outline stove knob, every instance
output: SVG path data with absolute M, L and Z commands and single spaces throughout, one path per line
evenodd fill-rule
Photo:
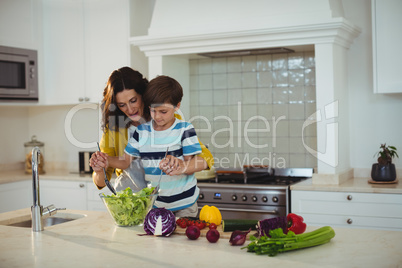
M 232 200 L 235 201 L 237 200 L 237 196 L 236 195 L 232 195 Z
M 199 199 L 204 199 L 204 194 L 201 193 L 199 196 Z
M 273 202 L 276 203 L 278 202 L 278 197 L 274 196 L 272 199 Z
M 242 200 L 244 201 L 247 201 L 247 196 L 242 196 Z
M 253 196 L 252 199 L 253 202 L 257 202 L 257 200 L 258 200 L 256 196 Z
M 265 196 L 263 196 L 262 199 L 263 202 L 267 202 L 268 200 L 269 199 Z

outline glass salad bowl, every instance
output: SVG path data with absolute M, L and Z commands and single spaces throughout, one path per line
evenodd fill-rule
M 117 195 L 106 195 L 103 193 L 99 194 L 99 195 L 106 207 L 116 225 L 121 226 L 133 226 L 142 225 L 147 214 L 152 208 L 156 199 L 157 194 L 151 194 L 154 187 L 149 188 L 145 188 L 135 193 L 134 194 L 130 188 L 117 192 Z

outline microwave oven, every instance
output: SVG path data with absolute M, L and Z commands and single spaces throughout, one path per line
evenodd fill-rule
M 38 101 L 38 72 L 37 51 L 33 50 L 12 47 L 0 46 L 0 100 L 18 100 L 23 101 L 27 100 L 32 101 Z

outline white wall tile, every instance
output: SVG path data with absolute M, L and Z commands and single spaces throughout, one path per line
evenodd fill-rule
M 219 73 L 227 73 L 227 58 L 217 58 L 212 60 L 212 71 L 214 74 Z
M 213 77 L 213 88 L 216 89 L 226 89 L 227 87 L 227 74 L 225 73 L 221 74 L 214 74 Z
M 211 90 L 213 87 L 213 76 L 209 74 L 210 75 L 200 75 L 199 78 L 199 85 L 198 85 L 200 90 Z
M 190 94 L 194 94 L 195 100 L 191 99 L 191 105 L 198 106 L 198 110 L 208 121 L 201 121 L 196 125 L 203 129 L 200 134 L 204 141 L 211 144 L 210 148 L 218 164 L 221 160 L 230 161 L 229 167 L 241 166 L 245 161 L 264 160 L 267 164 L 282 167 L 316 167 L 316 159 L 309 156 L 302 143 L 302 136 L 312 148 L 316 148 L 316 124 L 309 125 L 302 133 L 302 129 L 306 116 L 315 111 L 315 73 L 314 53 L 291 53 L 270 55 L 194 60 L 195 66 L 190 66 L 192 74 L 190 84 L 192 88 Z M 246 136 L 256 145 L 265 145 L 260 149 L 246 143 Z M 197 108 L 192 106 L 191 113 L 195 113 Z M 204 131 L 208 126 L 213 129 L 209 132 Z M 255 115 L 260 118 L 251 120 Z M 246 124 L 249 131 L 245 133 Z
M 227 72 L 230 73 L 234 73 L 232 72 L 239 73 L 242 71 L 242 64 L 241 57 L 230 57 L 228 58 L 227 59 Z
M 198 69 L 198 73 L 201 74 L 212 74 L 212 60 L 210 59 L 201 59 L 197 62 L 199 63 Z
M 256 62 L 257 57 L 255 56 L 246 56 L 242 57 L 242 71 L 245 72 L 255 72 L 257 68 L 257 60 Z
M 271 71 L 267 71 L 265 72 L 258 72 L 257 75 L 257 83 L 258 87 L 272 87 L 273 85 L 273 72 Z

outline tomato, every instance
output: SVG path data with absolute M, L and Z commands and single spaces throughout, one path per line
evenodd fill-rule
M 209 226 L 209 229 L 217 229 L 217 225 L 215 223 L 211 223 Z
M 179 225 L 181 228 L 186 228 L 187 227 L 187 223 L 185 221 L 181 221 Z
M 206 225 L 205 222 L 198 220 L 196 221 L 195 222 L 195 226 L 197 226 L 201 231 L 204 227 L 205 228 Z

